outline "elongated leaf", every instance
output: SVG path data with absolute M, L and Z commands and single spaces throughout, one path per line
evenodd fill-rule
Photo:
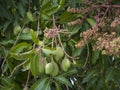
M 35 33 L 36 32 L 31 29 L 30 31 L 32 38 L 33 42 L 36 44 L 40 43 L 39 42 L 39 40 L 37 38 L 37 34 Z
M 28 48 L 32 45 L 25 42 L 21 42 L 23 43 L 20 43 L 14 46 L 11 50 L 12 53 L 19 53 L 24 49 Z
M 76 49 L 73 55 L 74 57 L 79 56 L 80 56 L 84 48 L 83 46 L 82 48 Z
M 59 84 L 55 83 L 56 89 L 57 90 L 62 90 L 62 89 Z
M 35 21 L 35 20 L 31 12 L 29 12 L 31 11 L 27 12 L 27 16 L 30 21 Z
M 3 40 L 1 43 L 1 44 L 6 45 L 13 44 L 14 42 L 14 40 L 10 40 L 12 39 L 8 40 Z
M 91 18 L 87 18 L 88 23 L 92 26 L 94 26 L 96 24 L 95 20 Z
M 45 86 L 46 86 L 44 90 L 51 90 L 50 81 L 48 81 Z
M 26 71 L 30 69 L 30 61 L 28 60 L 24 65 L 23 63 L 23 67 L 22 71 Z
M 0 13 L 0 17 L 4 17 L 10 20 L 12 20 L 12 17 L 8 9 L 3 7 L 4 6 L 0 5 L 0 11 L 2 11 L 2 13 Z
M 62 76 L 56 76 L 58 77 L 54 77 L 56 81 L 60 82 L 62 84 L 70 86 L 72 89 L 72 86 L 68 79 Z
M 57 11 L 57 7 L 53 7 L 47 11 L 47 13 L 49 16 L 53 14 Z
M 111 68 L 107 71 L 106 75 L 105 79 L 106 77 L 105 81 L 107 82 L 111 80 L 114 73 L 114 69 L 112 68 Z
M 30 33 L 26 33 L 28 34 L 22 34 L 20 37 L 20 39 L 25 40 L 31 40 L 32 38 Z
M 7 29 L 11 22 L 10 21 L 6 21 L 8 22 L 4 23 L 3 30 L 4 31 Z
M 92 62 L 93 64 L 96 63 L 96 62 L 99 58 L 100 51 L 98 49 L 97 51 L 93 51 L 92 56 Z
M 76 74 L 77 72 L 77 70 L 75 69 L 71 69 L 73 70 L 69 70 L 69 71 L 62 74 L 64 76 L 69 76 L 73 74 Z
M 44 55 L 48 56 L 55 53 L 54 51 L 56 50 L 52 48 L 42 48 L 42 51 L 46 54 Z
M 113 81 L 118 85 L 116 86 L 120 87 L 120 78 L 119 77 L 115 75 L 113 79 Z M 117 73 L 117 72 L 116 71 L 116 73 Z
M 14 82 L 11 78 L 2 78 L 0 88 L 0 90 L 15 90 L 13 89 L 21 90 L 18 84 Z
M 88 72 L 86 76 L 83 80 L 82 83 L 88 82 L 93 76 L 93 74 L 97 71 L 93 69 L 93 70 Z
M 47 80 L 47 78 L 43 78 L 45 79 L 39 80 L 35 83 L 33 84 L 30 90 L 45 90 L 46 84 L 45 84 Z
M 23 53 L 15 54 L 17 53 L 10 53 L 12 57 L 16 59 L 17 60 L 26 60 L 31 57 L 32 57 L 32 55 L 36 52 L 34 50 L 30 50 L 30 51 Z
M 10 86 L 13 82 L 10 78 L 4 78 L 1 80 L 1 84 L 4 85 Z
M 71 32 L 70 36 L 72 36 L 78 33 L 78 32 L 81 28 L 81 26 L 79 25 L 77 25 L 72 28 L 72 32 Z
M 42 19 L 49 20 L 50 18 L 50 16 L 46 13 L 42 13 L 41 15 Z
M 22 32 L 22 34 L 29 34 L 30 32 L 30 28 L 26 27 L 25 27 Z
M 7 65 L 11 73 L 12 71 L 14 66 L 13 65 L 11 61 L 12 61 L 12 57 L 11 59 L 9 55 L 6 60 Z
M 39 65 L 40 55 L 39 54 L 35 54 L 33 58 L 30 60 L 30 65 L 31 63 L 30 68 L 30 69 L 33 75 L 36 76 L 39 74 Z
M 63 6 L 64 5 L 66 0 L 60 0 L 57 10 L 60 10 Z
M 75 19 L 76 17 L 76 16 L 68 12 L 66 12 L 62 13 L 63 14 L 59 17 L 60 19 L 60 21 L 58 22 L 62 23 L 66 23 L 71 21 Z
M 14 84 L 10 85 L 12 86 L 1 86 L 0 84 L 0 90 L 13 90 L 14 88 Z
M 50 9 L 51 7 L 51 2 L 49 1 L 45 2 L 44 2 L 43 6 L 42 4 L 41 12 L 44 12 Z
M 14 30 L 13 30 L 15 35 L 17 35 L 21 29 L 20 25 L 16 25 L 18 26 L 15 26 Z
M 18 10 L 21 16 L 24 17 L 26 12 L 25 13 L 25 8 L 23 4 L 22 3 L 18 3 Z

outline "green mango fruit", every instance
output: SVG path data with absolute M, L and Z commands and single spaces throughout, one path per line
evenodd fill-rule
M 68 71 L 68 69 L 69 69 L 71 65 L 71 61 L 67 58 L 65 57 L 62 61 L 62 62 L 61 66 L 63 71 Z
M 47 74 L 51 74 L 54 68 L 52 62 L 48 63 L 45 65 L 45 73 Z
M 59 71 L 59 68 L 56 62 L 52 62 L 53 68 L 54 68 L 52 72 L 52 76 L 54 76 L 58 75 Z
M 62 48 L 58 46 L 57 45 L 55 52 L 55 60 L 58 61 L 64 56 L 64 53 Z
M 44 73 L 45 69 L 45 67 L 47 63 L 46 59 L 42 57 L 39 62 L 39 71 L 40 73 Z

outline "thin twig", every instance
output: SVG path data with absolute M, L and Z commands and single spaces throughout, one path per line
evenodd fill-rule
M 59 31 L 57 32 L 68 34 L 72 33 L 71 32 L 67 31 Z
M 66 84 L 66 89 L 69 90 L 68 84 L 67 86 Z
M 53 26 L 56 27 L 54 15 L 53 16 L 52 20 L 53 18 Z
M 109 7 L 108 7 L 100 21 L 100 24 L 102 22 L 109 9 Z
M 12 72 L 10 76 L 8 77 L 12 77 L 12 76 L 17 68 L 18 68 L 27 62 L 27 61 L 30 59 L 26 60 L 20 64 L 15 67 Z
M 9 54 L 9 53 L 16 44 L 18 42 L 20 35 L 21 35 L 24 28 L 24 25 L 19 32 L 17 37 L 13 45 L 6 55 L 3 62 L 1 66 L 3 72 L 3 68 L 6 61 Z
M 55 36 L 55 44 L 57 47 L 57 41 Z
M 39 18 L 40 16 L 38 14 L 37 21 L 37 37 L 38 37 L 40 29 L 40 23 Z
M 29 2 L 28 7 L 28 11 L 30 11 L 30 0 L 29 0 L 28 4 Z
M 39 20 L 39 16 L 38 14 L 37 21 L 37 33 L 36 37 L 38 38 L 39 33 L 40 29 L 40 24 Z M 36 44 L 33 44 L 33 49 L 35 49 Z
M 70 56 L 66 53 L 66 52 L 63 46 L 62 42 L 60 38 L 60 37 L 59 33 L 58 36 L 59 42 L 66 56 L 72 59 L 74 58 Z
M 85 67 L 88 61 L 89 55 L 89 47 L 87 42 L 87 56 L 84 64 L 83 67 Z
M 52 49 L 54 46 L 54 36 L 52 39 L 52 44 L 51 42 Z
M 25 86 L 26 88 L 28 86 L 28 82 L 30 77 L 30 70 L 28 70 L 28 74 Z
M 91 7 L 96 7 L 94 8 L 98 7 L 109 8 L 109 7 L 112 8 L 120 8 L 120 5 L 94 5 Z

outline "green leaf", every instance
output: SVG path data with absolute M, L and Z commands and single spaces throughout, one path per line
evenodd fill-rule
M 36 44 L 40 43 L 39 42 L 38 38 L 37 40 L 37 35 L 33 29 L 30 30 L 30 31 L 32 38 L 33 42 Z
M 103 78 L 101 78 L 98 83 L 97 86 L 99 89 L 100 90 L 110 90 L 108 82 L 107 84 Z
M 51 90 L 50 81 L 48 81 L 46 85 L 44 86 L 46 86 L 44 90 Z
M 14 30 L 13 30 L 15 35 L 16 35 L 20 32 L 21 28 L 20 25 L 16 25 L 18 26 L 15 26 Z
M 72 89 L 72 86 L 68 79 L 62 76 L 56 76 L 58 77 L 54 77 L 56 81 L 60 82 L 62 84 L 70 86 Z
M 52 2 L 49 1 L 44 5 L 42 6 L 41 11 L 41 17 L 46 20 L 49 20 L 51 15 L 55 13 L 57 10 L 57 6 L 52 5 L 52 7 L 50 3 Z
M 59 23 L 60 22 L 61 23 L 65 23 L 66 25 L 66 23 L 71 21 L 75 19 L 76 17 L 77 16 L 73 14 L 68 12 L 63 12 L 61 16 L 59 17 L 60 19 Z
M 0 17 L 2 17 L 3 19 L 3 17 L 8 19 L 11 20 L 12 20 L 12 18 L 11 14 L 7 8 L 2 6 L 1 4 L 0 7 L 0 11 L 2 11 L 2 13 L 0 13 Z M 5 2 L 4 1 L 4 3 L 5 3 Z
M 11 78 L 2 78 L 1 81 L 0 90 L 16 90 L 14 89 L 20 90 L 20 88 L 18 84 L 14 82 Z
M 55 83 L 56 89 L 57 90 L 62 90 L 62 89 L 59 84 Z
M 51 48 L 49 48 L 45 47 L 47 48 L 42 48 L 43 53 L 47 56 L 51 56 L 50 55 L 55 53 L 55 49 Z
M 54 7 L 50 8 L 47 12 L 48 15 L 50 16 L 56 12 L 57 11 L 57 7 Z
M 22 3 L 18 3 L 18 10 L 21 16 L 24 17 L 26 12 L 25 9 L 24 5 Z
M 24 65 L 23 63 L 23 67 L 22 71 L 26 71 L 30 69 L 30 61 L 28 60 Z
M 12 86 L 1 86 L 0 84 L 0 90 L 13 90 L 14 88 L 14 84 L 10 85 Z
M 119 88 L 120 86 L 120 77 L 119 73 L 115 71 L 115 73 L 112 80 L 116 83 Z M 117 75 L 116 76 L 116 74 L 117 74 Z
M 6 60 L 7 65 L 10 71 L 11 73 L 14 67 L 12 63 L 12 58 L 10 58 L 9 54 Z
M 91 18 L 88 18 L 86 19 L 88 23 L 92 26 L 94 26 L 96 24 L 95 20 Z
M 2 85 L 11 86 L 11 84 L 14 82 L 9 78 L 2 78 L 1 83 Z
M 71 69 L 73 70 L 70 70 L 62 74 L 64 76 L 69 76 L 77 73 L 77 70 L 75 69 Z
M 63 6 L 64 5 L 66 0 L 60 0 L 57 10 L 60 10 Z
M 14 40 L 10 39 L 8 40 L 4 40 L 0 43 L 6 46 L 7 45 L 15 43 L 14 42 Z
M 12 21 L 6 21 L 8 22 L 4 23 L 3 30 L 4 31 L 7 29 L 11 22 Z
M 46 2 L 42 5 L 41 12 L 41 13 L 46 11 L 50 9 L 51 7 L 51 3 L 52 2 L 48 1 Z
M 42 19 L 49 20 L 50 18 L 50 16 L 46 13 L 43 12 L 41 15 Z
M 39 75 L 40 71 L 39 73 L 39 62 L 41 55 L 36 53 L 33 57 L 32 59 L 31 57 L 30 64 L 30 69 L 33 75 L 33 76 L 37 77 L 35 76 Z
M 27 12 L 27 16 L 30 21 L 35 21 L 35 20 L 31 12 L 29 12 L 31 11 Z
M 92 56 L 92 62 L 94 65 L 99 58 L 100 51 L 98 49 L 97 51 L 93 51 Z
M 84 48 L 85 47 L 81 47 L 81 48 L 75 50 L 75 52 L 73 54 L 74 57 L 80 56 Z
M 32 50 L 28 51 L 24 53 L 18 53 L 20 54 L 14 53 L 10 53 L 12 57 L 16 59 L 17 60 L 26 60 L 32 56 L 35 52 L 35 50 Z
M 75 26 L 71 29 L 72 31 L 70 34 L 70 36 L 72 36 L 78 33 L 81 28 L 81 25 L 77 25 Z
M 85 79 L 84 77 L 82 83 L 88 82 L 93 76 L 93 74 L 97 71 L 93 69 L 94 70 L 92 70 L 87 73 Z
M 113 71 L 115 70 L 113 68 L 109 68 L 109 70 L 107 70 L 105 78 L 105 81 L 108 82 L 111 80 L 114 73 Z
M 31 34 L 29 33 L 25 34 L 22 34 L 20 37 L 20 39 L 25 40 L 31 40 L 32 38 Z
M 30 29 L 27 27 L 23 29 L 22 34 L 26 34 L 30 33 Z
M 20 43 L 14 46 L 11 50 L 12 53 L 19 53 L 23 50 L 30 47 L 32 45 L 25 42 L 21 42 L 23 43 Z
M 30 90 L 45 90 L 46 84 L 45 84 L 48 78 L 44 78 L 44 79 L 39 80 L 35 83 L 33 84 Z

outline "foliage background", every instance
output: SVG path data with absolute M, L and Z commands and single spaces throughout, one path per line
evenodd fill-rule
M 120 0 L 0 0 L 0 46 L 0 67 L 1 65 L 0 74 L 0 90 L 30 90 L 28 89 L 35 90 L 97 90 L 95 89 L 102 90 L 120 90 L 120 62 L 119 55 L 116 57 L 112 55 L 102 54 L 100 50 L 94 51 L 92 46 L 93 40 L 92 38 L 87 44 L 86 43 L 83 47 L 77 48 L 74 46 L 82 39 L 79 34 L 83 32 L 94 26 L 97 22 L 93 16 L 101 15 L 99 17 L 101 20 L 106 22 L 104 27 L 100 28 L 100 32 L 112 32 L 112 31 L 116 32 L 118 37 L 119 37 L 120 24 L 116 27 L 111 29 L 110 25 L 115 18 L 119 18 L 120 12 Z M 46 50 L 43 54 L 51 54 L 57 46 L 51 47 L 52 39 L 46 39 L 44 35 L 44 31 L 46 28 L 51 29 L 56 25 L 60 30 L 64 30 L 66 31 L 60 34 L 61 41 L 64 48 L 68 56 L 72 63 L 71 68 L 66 72 L 60 71 L 61 73 L 54 77 L 44 74 L 45 73 L 39 74 L 37 71 L 36 64 L 37 66 L 37 61 L 33 62 L 28 59 L 34 57 L 34 50 L 40 46 L 44 41 L 44 47 L 41 49 Z M 69 7 L 74 8 L 78 8 L 83 11 L 78 13 L 74 13 L 76 9 L 72 12 L 68 12 L 67 9 Z M 19 55 L 15 57 L 16 54 L 28 52 L 29 50 L 33 53 L 25 56 Z M 79 21 L 74 25 L 73 21 L 79 18 L 82 20 L 82 23 Z M 49 63 L 50 61 L 49 56 L 45 55 Z M 56 40 L 57 44 L 60 44 L 59 39 Z M 99 7 L 93 7 L 95 5 L 101 6 Z M 91 10 L 85 11 L 86 8 Z M 109 10 L 107 10 L 110 5 Z

